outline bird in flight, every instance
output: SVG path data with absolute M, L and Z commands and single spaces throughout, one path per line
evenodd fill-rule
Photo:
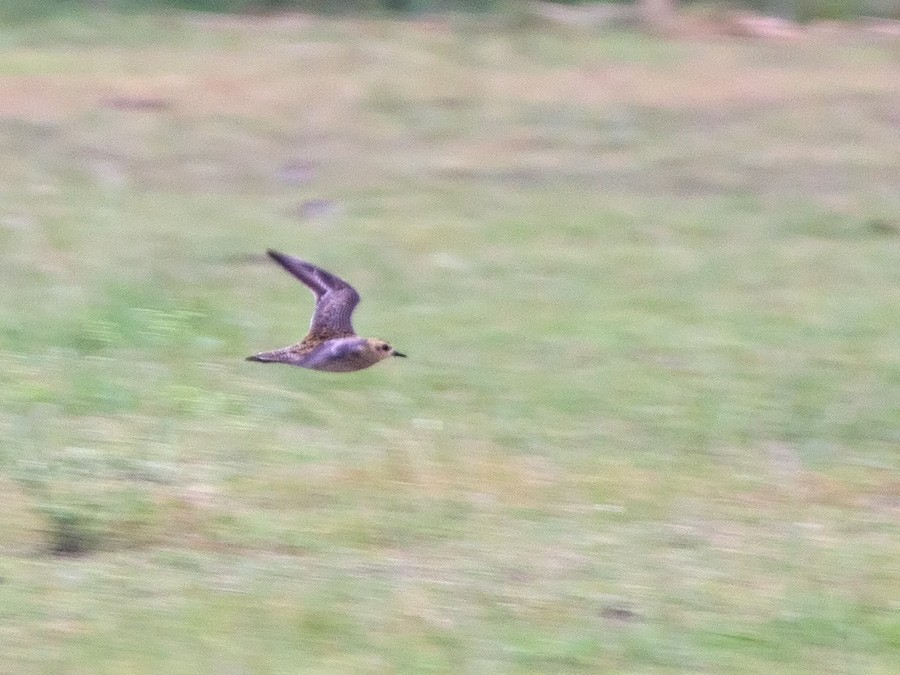
M 290 346 L 249 356 L 247 361 L 282 363 L 317 370 L 335 372 L 349 372 L 363 369 L 391 356 L 406 357 L 386 342 L 376 339 L 359 337 L 352 327 L 351 316 L 360 299 L 356 290 L 342 279 L 314 265 L 296 258 L 270 249 L 268 255 L 290 273 L 311 289 L 316 298 L 316 304 L 308 334 L 300 342 Z

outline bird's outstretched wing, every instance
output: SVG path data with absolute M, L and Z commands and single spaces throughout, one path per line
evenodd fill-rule
M 314 265 L 296 258 L 270 249 L 268 255 L 290 273 L 311 289 L 316 298 L 316 307 L 310 324 L 309 337 L 326 338 L 355 335 L 351 321 L 351 316 L 360 299 L 359 295 L 353 287 L 338 277 Z

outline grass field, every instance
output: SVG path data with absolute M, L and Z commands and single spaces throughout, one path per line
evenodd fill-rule
M 459 19 L 414 23 L 286 18 L 274 20 L 141 16 L 6 26 L 0 35 L 0 673 L 585 672 L 894 672 L 900 653 L 900 81 L 896 44 L 854 39 L 789 43 L 661 41 L 637 35 L 539 32 Z M 243 356 L 300 338 L 312 307 L 311 295 L 260 254 L 271 246 L 325 265 L 357 285 L 364 297 L 355 321 L 360 333 L 386 339 L 411 357 L 345 376 L 243 362 Z

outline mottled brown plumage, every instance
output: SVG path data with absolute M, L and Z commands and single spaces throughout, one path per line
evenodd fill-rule
M 283 363 L 318 370 L 334 372 L 348 372 L 366 368 L 390 356 L 405 357 L 384 341 L 358 337 L 352 327 L 351 316 L 360 299 L 356 290 L 342 279 L 312 264 L 270 249 L 267 254 L 285 269 L 311 289 L 317 299 L 308 334 L 297 344 L 247 357 L 250 361 Z

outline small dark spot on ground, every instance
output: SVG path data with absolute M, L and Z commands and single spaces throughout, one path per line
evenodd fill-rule
M 337 203 L 326 199 L 317 198 L 304 201 L 292 210 L 292 215 L 303 220 L 309 220 L 329 217 L 335 214 L 337 210 Z
M 876 235 L 883 236 L 895 236 L 900 235 L 900 220 L 878 217 L 869 220 L 867 224 L 869 231 Z
M 601 616 L 604 618 L 613 621 L 622 622 L 624 623 L 637 621 L 641 619 L 640 615 L 636 612 L 626 607 L 620 606 L 609 606 L 602 609 Z
M 101 101 L 101 106 L 106 108 L 123 111 L 136 111 L 159 112 L 169 109 L 172 105 L 172 101 L 161 98 L 128 96 L 116 96 L 105 99 Z
M 299 186 L 307 183 L 313 180 L 316 174 L 316 168 L 313 162 L 305 160 L 295 160 L 285 164 L 278 170 L 278 178 L 283 184 L 291 186 Z

